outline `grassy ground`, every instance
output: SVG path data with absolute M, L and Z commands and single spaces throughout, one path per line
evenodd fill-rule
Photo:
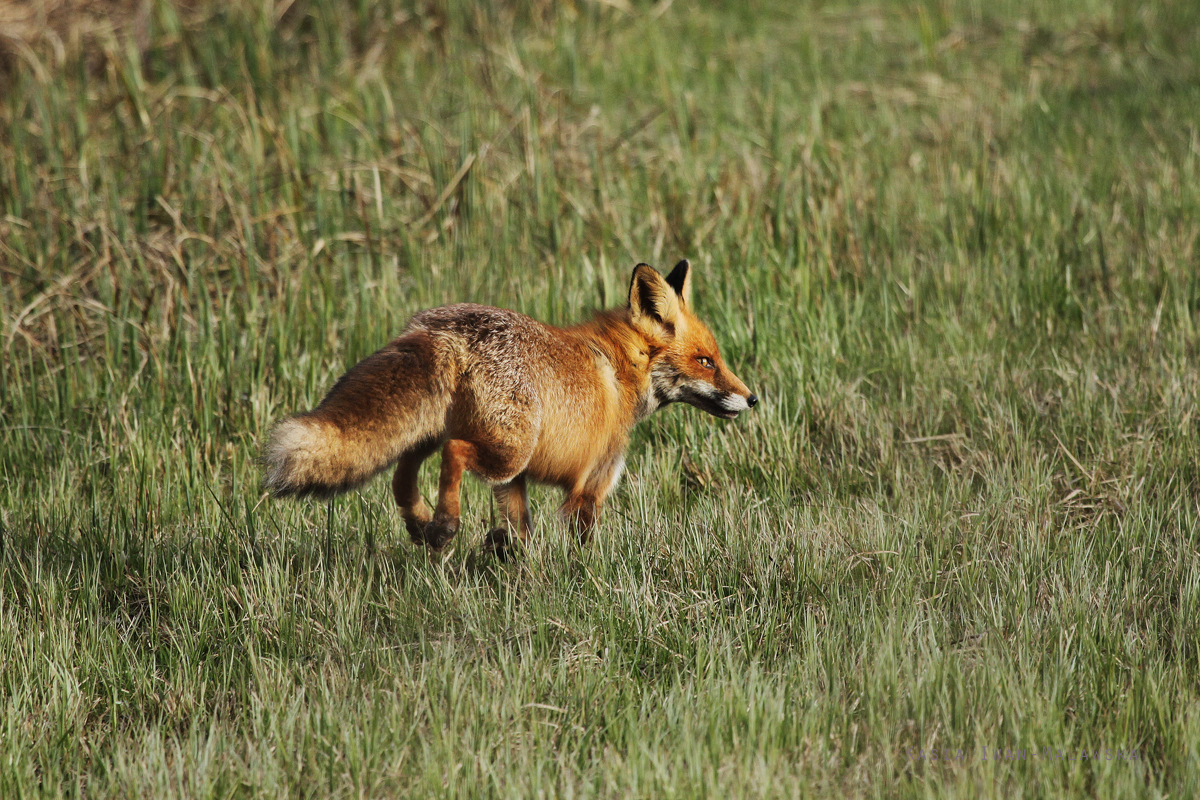
M 502 796 L 1193 796 L 1200 788 L 1200 416 L 1200 7 L 1187 1 L 895 2 L 324 3 L 127 4 L 120 26 L 26 26 L 6 39 L 0 117 L 0 792 L 2 797 Z M 271 421 L 314 404 L 344 369 L 388 340 L 416 310 L 452 301 L 484 301 L 563 323 L 622 300 L 630 267 L 641 259 L 665 268 L 685 255 L 697 267 L 697 298 L 730 363 L 763 402 L 732 424 L 673 407 L 638 429 L 626 474 L 592 545 L 579 550 L 551 514 L 557 497 L 534 493 L 540 536 L 526 559 L 498 567 L 477 554 L 492 511 L 486 491 L 473 483 L 457 547 L 433 559 L 407 543 L 384 480 L 329 505 L 264 500 L 255 456 Z

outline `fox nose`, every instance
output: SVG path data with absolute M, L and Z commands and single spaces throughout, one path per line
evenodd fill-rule
M 751 394 L 747 397 L 746 401 L 749 407 L 754 407 L 758 403 L 758 399 L 756 395 Z

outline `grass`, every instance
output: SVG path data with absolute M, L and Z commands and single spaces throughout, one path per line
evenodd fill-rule
M 0 107 L 0 789 L 2 797 L 693 796 L 1193 796 L 1200 788 L 1200 554 L 1200 379 L 1200 10 L 1189 2 L 909 3 L 417 3 L 156 3 L 118 23 L 8 37 Z M 343 370 L 384 343 L 420 308 L 472 299 L 564 323 L 622 301 L 630 267 L 641 259 L 666 268 L 680 256 L 694 261 L 698 309 L 762 404 L 732 424 L 673 407 L 638 428 L 625 477 L 589 547 L 578 549 L 552 514 L 556 497 L 536 491 L 537 543 L 519 563 L 496 566 L 477 552 L 492 513 L 485 489 L 472 483 L 457 546 L 440 558 L 409 546 L 383 480 L 328 505 L 264 500 L 255 456 L 271 421 L 313 405 Z

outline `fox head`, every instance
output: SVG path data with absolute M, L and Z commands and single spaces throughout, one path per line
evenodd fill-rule
M 724 363 L 712 333 L 690 310 L 691 272 L 689 261 L 683 260 L 665 278 L 647 264 L 638 264 L 633 271 L 629 295 L 630 322 L 651 342 L 649 358 L 650 388 L 653 399 L 648 405 L 650 410 L 675 402 L 685 402 L 718 417 L 733 419 L 741 412 L 756 405 L 759 400 Z

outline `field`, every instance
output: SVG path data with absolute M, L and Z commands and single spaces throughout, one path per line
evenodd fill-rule
M 0 116 L 0 797 L 394 797 L 1196 796 L 1200 777 L 1200 5 L 1184 0 L 821 2 L 415 2 L 50 2 L 44 18 L 14 0 L 0 6 Z M 329 503 L 272 501 L 261 491 L 258 451 L 272 421 L 314 405 L 342 371 L 389 340 L 416 310 L 465 299 L 514 309 L 560 324 L 625 301 L 631 266 L 645 260 L 664 270 L 685 256 L 695 265 L 697 304 L 732 367 L 763 401 L 734 422 L 673 406 L 637 429 L 626 474 L 589 546 L 578 547 L 555 515 L 557 493 L 534 492 L 538 537 L 522 559 L 498 565 L 480 550 L 495 513 L 487 488 L 469 480 L 462 534 L 440 557 L 409 545 L 384 479 Z M 422 484 L 433 495 L 436 458 Z

